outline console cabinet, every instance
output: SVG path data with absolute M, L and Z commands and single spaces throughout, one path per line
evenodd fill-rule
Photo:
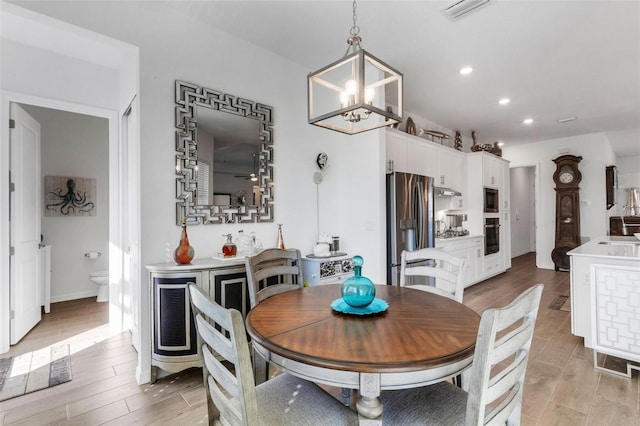
M 332 284 L 341 283 L 346 279 L 353 276 L 353 269 L 352 258 L 346 254 L 327 258 L 318 258 L 307 256 L 302 258 L 303 273 L 304 283 L 311 285 Z
M 245 317 L 250 305 L 243 257 L 229 261 L 218 261 L 213 259 L 195 260 L 189 265 L 177 265 L 173 263 L 166 263 L 147 265 L 146 267 L 149 272 L 149 285 L 151 337 L 151 383 L 155 382 L 159 368 L 167 373 L 175 373 L 191 367 L 198 367 L 202 365 L 198 352 L 196 331 L 188 294 L 188 283 L 194 283 L 220 305 L 239 310 Z

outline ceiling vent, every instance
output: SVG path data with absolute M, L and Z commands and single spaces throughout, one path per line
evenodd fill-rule
M 459 0 L 444 9 L 443 8 L 443 12 L 452 22 L 490 3 L 490 0 Z

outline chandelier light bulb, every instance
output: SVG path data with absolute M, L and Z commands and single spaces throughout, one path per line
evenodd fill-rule
M 355 95 L 357 92 L 357 84 L 355 80 L 350 79 L 346 82 L 345 87 L 345 91 L 347 95 Z
M 371 104 L 375 96 L 375 89 L 371 87 L 367 87 L 365 90 L 365 102 L 369 104 Z
M 349 95 L 348 95 L 346 90 L 341 92 L 340 93 L 340 102 L 343 108 L 348 106 L 348 103 Z

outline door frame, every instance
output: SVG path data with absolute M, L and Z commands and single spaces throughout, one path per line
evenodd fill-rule
M 544 263 L 541 258 L 542 255 L 538 249 L 538 243 L 540 240 L 539 233 L 542 232 L 539 228 L 539 218 L 541 217 L 540 204 L 539 200 L 541 199 L 540 188 L 541 188 L 540 179 L 540 174 L 541 162 L 536 162 L 534 163 L 526 163 L 518 164 L 512 163 L 509 165 L 510 169 L 517 168 L 533 168 L 534 172 L 533 180 L 534 190 L 534 207 L 533 211 L 534 215 L 534 219 L 533 242 L 535 247 L 536 257 L 536 267 L 540 268 Z M 511 211 L 512 215 L 513 211 Z
M 120 230 L 121 222 L 119 218 L 128 213 L 118 196 L 118 191 L 123 184 L 123 172 L 120 167 L 119 156 L 123 149 L 119 132 L 121 114 L 117 111 L 71 103 L 64 101 L 2 90 L 0 109 L 1 116 L 0 131 L 0 205 L 7 206 L 0 209 L 0 281 L 0 353 L 8 352 L 10 345 L 10 277 L 9 270 L 10 258 L 9 243 L 10 239 L 9 188 L 9 172 L 10 168 L 9 153 L 9 125 L 10 103 L 27 104 L 104 118 L 108 119 L 109 137 L 109 202 L 110 206 L 109 225 L 110 257 L 109 262 L 111 295 L 109 310 L 110 330 L 122 330 L 127 320 L 123 318 L 122 302 L 131 296 L 122 293 L 131 285 L 123 286 L 124 268 L 123 262 L 116 259 L 118 255 L 122 256 L 121 250 L 123 237 L 127 235 L 127 230 Z

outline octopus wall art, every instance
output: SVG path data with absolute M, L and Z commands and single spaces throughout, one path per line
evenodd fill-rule
M 45 216 L 96 216 L 95 204 L 96 192 L 96 179 L 52 176 L 47 176 L 45 179 Z

